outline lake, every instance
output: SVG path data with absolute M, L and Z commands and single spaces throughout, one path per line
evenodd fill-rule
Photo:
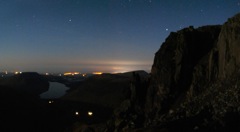
M 58 98 L 64 95 L 69 88 L 64 85 L 64 84 L 56 82 L 49 82 L 50 86 L 49 85 L 49 89 L 48 91 L 41 94 L 40 97 L 45 99 Z

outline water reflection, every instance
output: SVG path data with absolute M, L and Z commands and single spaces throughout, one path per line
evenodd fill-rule
M 56 82 L 49 82 L 50 84 L 49 90 L 46 92 L 41 94 L 40 97 L 46 99 L 54 98 L 58 98 L 64 95 L 65 94 L 67 89 L 70 89 L 64 85 L 64 84 Z

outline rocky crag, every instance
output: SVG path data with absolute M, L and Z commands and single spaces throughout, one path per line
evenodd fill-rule
M 119 112 L 115 113 L 113 120 L 109 122 L 110 130 L 125 130 L 127 131 L 132 129 L 136 130 L 151 131 L 177 131 L 181 130 L 188 131 L 219 131 L 240 130 L 240 82 L 240 72 L 239 68 L 240 64 L 240 14 L 237 14 L 222 25 L 200 27 L 195 29 L 191 26 L 177 32 L 172 32 L 155 55 L 154 62 L 152 68 L 150 81 L 142 81 L 132 87 L 137 89 L 144 85 L 138 85 L 144 83 L 147 88 L 146 94 L 136 98 L 145 98 L 140 104 L 131 100 L 127 103 L 123 102 Z M 143 121 L 136 120 L 140 115 Z

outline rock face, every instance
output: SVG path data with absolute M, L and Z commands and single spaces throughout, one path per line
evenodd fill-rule
M 210 26 L 206 26 L 195 29 L 191 26 L 177 32 L 172 32 L 155 55 L 154 62 L 152 68 L 150 82 L 147 88 L 146 95 L 137 98 L 146 97 L 144 108 L 135 101 L 125 102 L 126 105 L 122 106 L 122 112 L 121 114 L 124 119 L 129 119 L 130 115 L 135 115 L 135 119 L 141 115 L 137 109 L 137 107 L 142 108 L 145 115 L 143 125 L 146 127 L 141 130 L 144 131 L 228 131 L 240 131 L 240 100 L 240 69 L 240 14 L 237 14 L 222 25 Z M 119 128 L 132 129 L 131 124 L 136 124 L 137 122 L 132 120 L 122 126 L 114 124 L 115 130 L 119 130 Z M 116 115 L 115 122 L 123 118 L 120 118 Z M 128 112 L 130 108 L 132 111 Z
M 48 91 L 49 87 L 49 83 L 47 79 L 37 73 L 33 72 L 26 72 L 21 74 L 15 75 L 13 76 L 5 79 L 1 81 L 0 82 L 1 85 L 9 87 L 14 89 L 17 90 L 26 92 L 30 94 L 39 95 L 44 92 Z
M 156 53 L 153 66 L 151 71 L 152 75 L 151 85 L 148 90 L 147 103 L 146 109 L 150 116 L 154 114 L 153 119 L 157 113 L 158 114 L 163 113 L 169 110 L 169 108 L 173 107 L 177 102 L 183 98 L 185 92 L 189 89 L 193 79 L 193 73 L 195 69 L 194 68 L 200 63 L 201 59 L 205 57 L 216 44 L 217 40 L 221 27 L 222 26 L 208 26 L 195 29 L 192 27 L 187 28 L 180 31 L 176 33 L 171 33 L 164 43 L 162 45 L 159 51 Z
M 219 39 L 217 46 L 218 51 L 219 55 L 219 77 L 224 78 L 226 78 L 230 76 L 235 72 L 239 70 L 238 69 L 240 65 L 240 23 L 240 14 L 239 14 L 234 17 L 228 20 L 223 26 L 220 34 Z
M 240 88 L 238 84 L 240 60 L 240 14 L 239 14 L 231 18 L 222 26 L 206 26 L 195 29 L 191 27 L 182 30 L 175 33 L 171 33 L 155 56 L 154 62 L 152 69 L 151 86 L 148 88 L 146 104 L 146 125 L 152 124 L 150 125 L 158 124 L 161 122 L 178 119 L 182 116 L 182 119 L 193 118 L 203 111 L 207 109 L 212 117 L 211 120 L 213 120 L 213 117 L 220 122 L 225 122 L 224 117 L 225 119 L 227 113 L 231 113 L 234 109 L 239 114 L 238 106 L 240 103 L 236 98 L 240 97 L 238 94 Z

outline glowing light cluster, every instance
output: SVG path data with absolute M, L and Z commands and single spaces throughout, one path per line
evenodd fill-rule
M 93 114 L 93 112 L 89 111 L 88 114 L 90 116 L 94 115 Z
M 70 75 L 74 76 L 75 75 L 79 75 L 81 73 L 77 72 L 68 72 L 64 73 L 64 76 L 69 76 Z
M 16 71 L 15 74 L 17 75 L 18 74 L 22 74 L 22 72 L 20 72 Z
M 100 72 L 93 72 L 94 75 L 102 75 L 104 73 Z

